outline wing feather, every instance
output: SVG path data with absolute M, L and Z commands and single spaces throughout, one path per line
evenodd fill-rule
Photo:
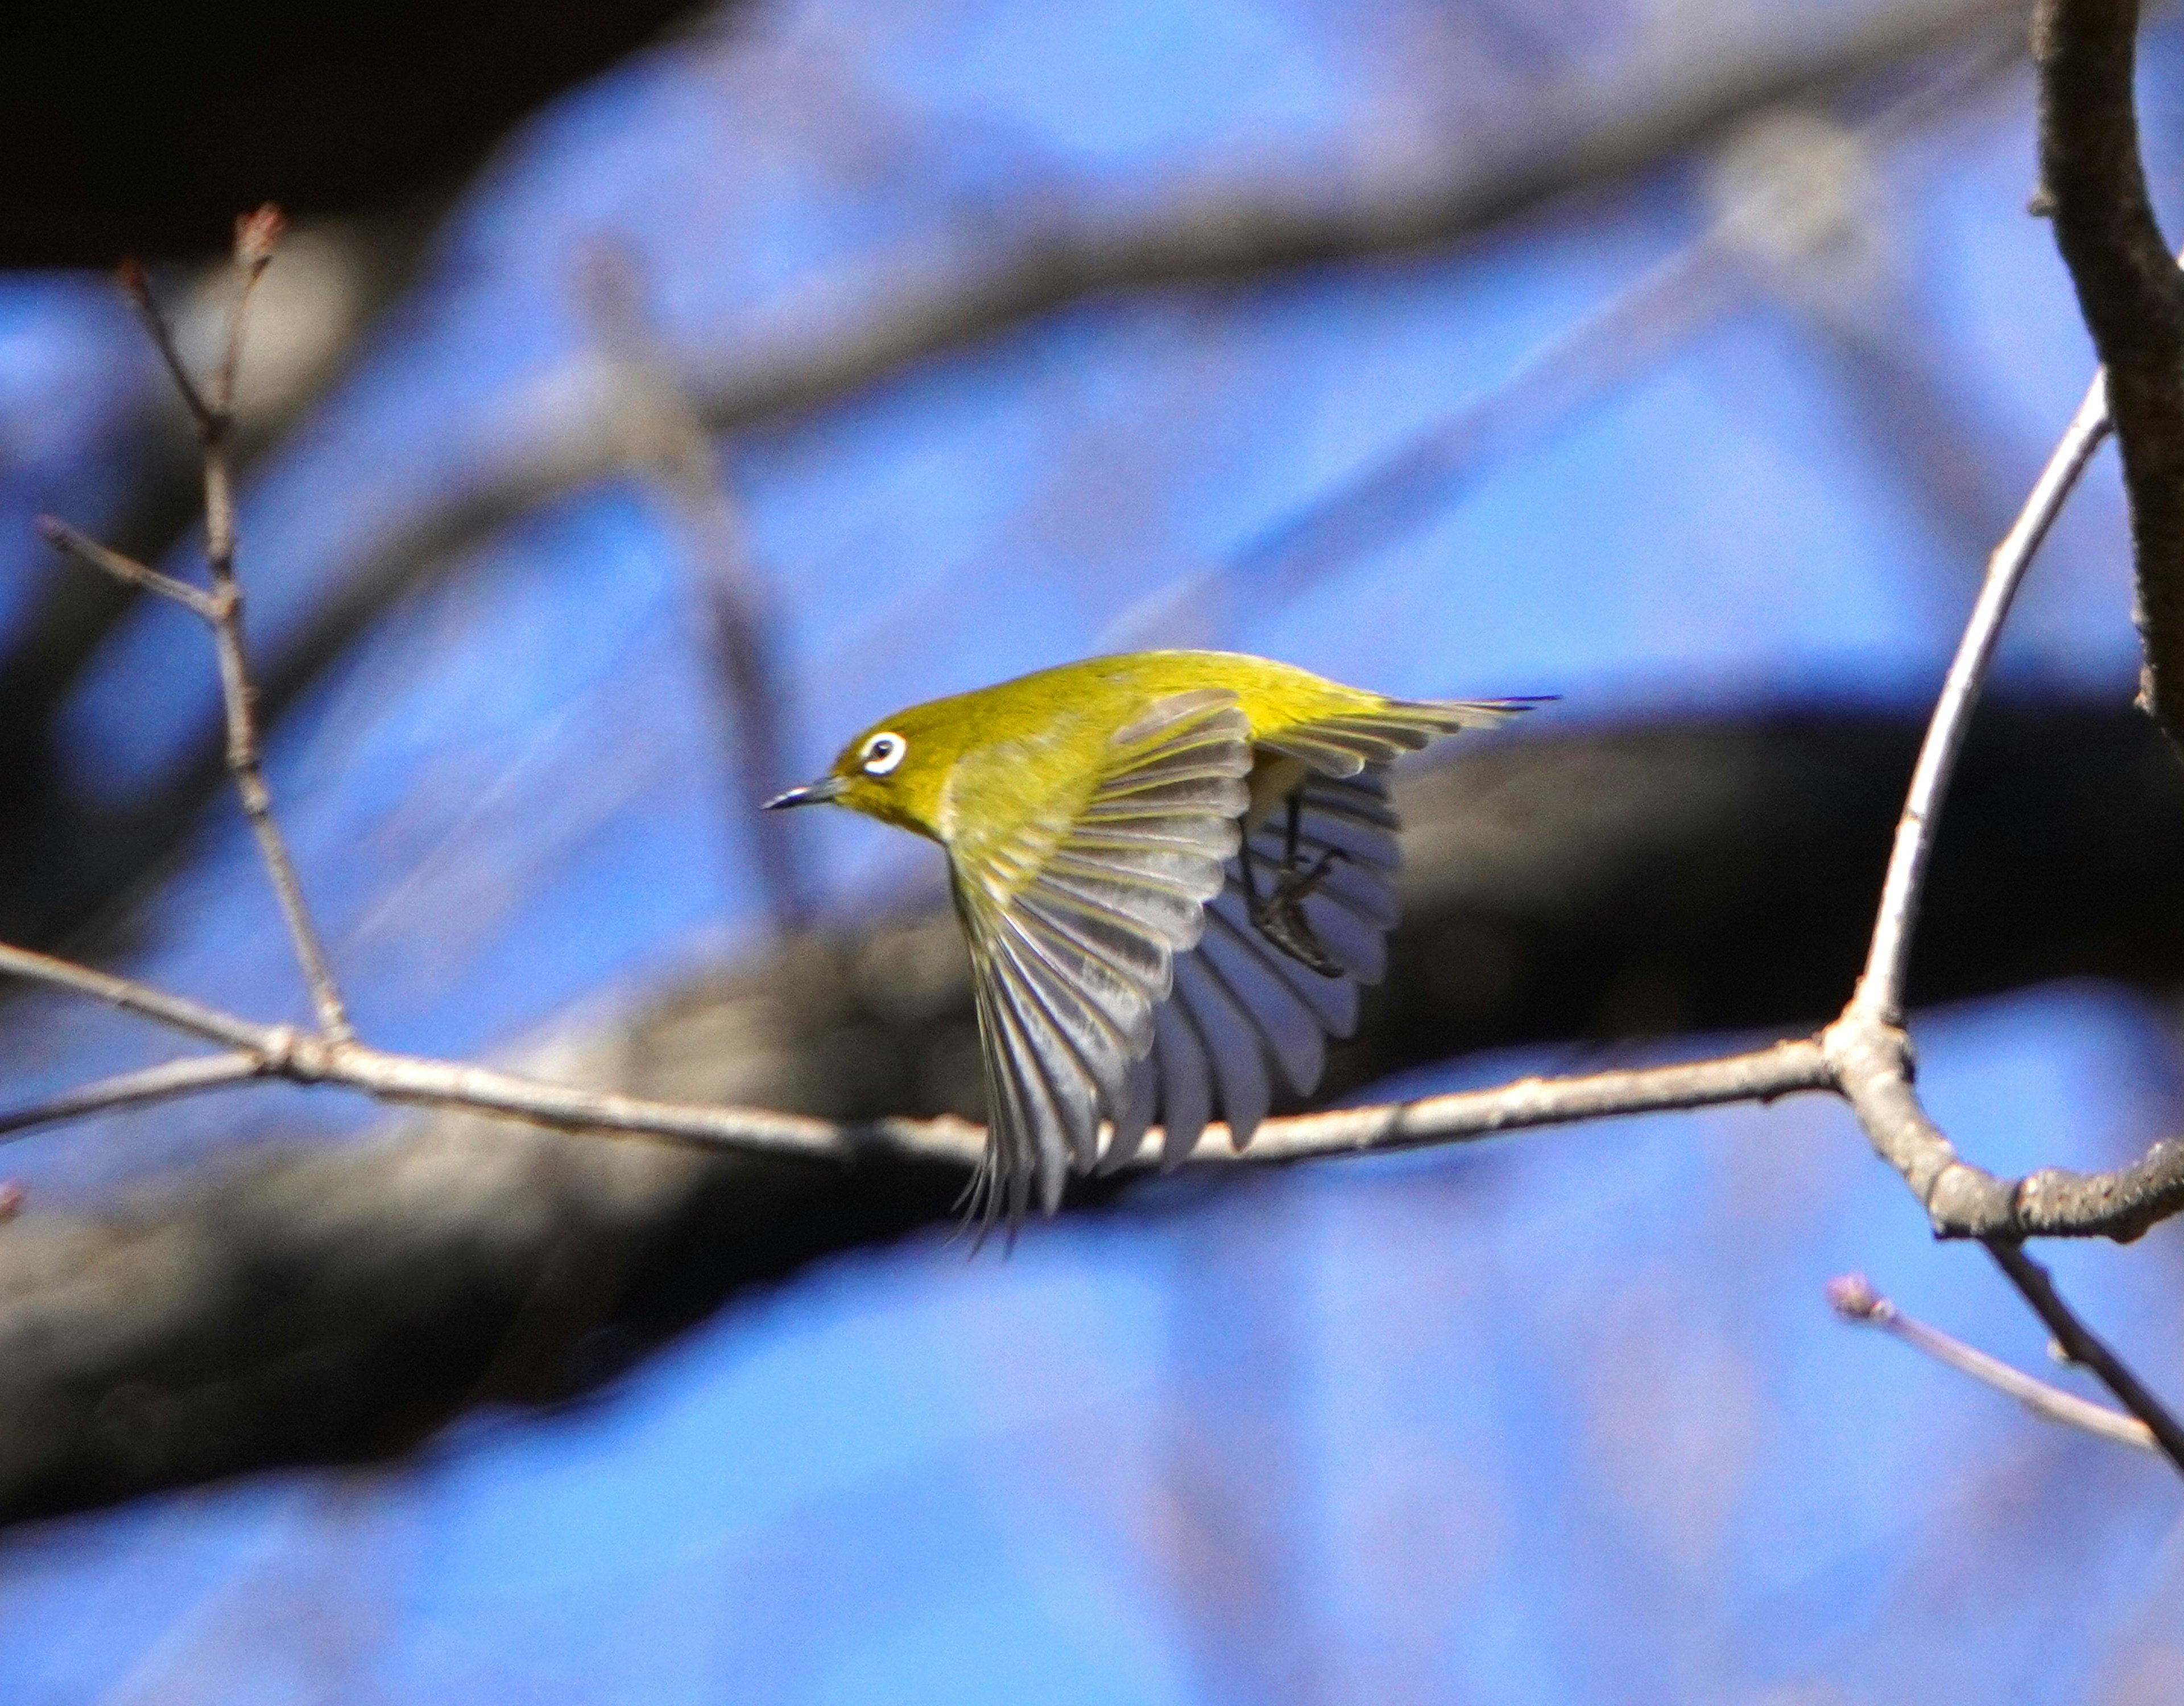
M 1306 918 L 1346 974 L 1325 978 L 1275 948 L 1250 921 L 1240 861 L 1227 861 L 1222 892 L 1206 905 L 1207 930 L 1196 948 L 1175 960 L 1173 995 L 1155 1012 L 1152 1051 L 1161 1121 L 1167 1129 L 1162 1163 L 1172 1166 L 1191 1152 L 1206 1123 L 1223 1117 L 1239 1148 L 1246 1143 L 1272 1101 L 1268 1067 L 1275 1064 L 1295 1092 L 1309 1096 L 1323 1070 L 1325 1040 L 1352 1034 L 1362 984 L 1378 982 L 1385 969 L 1384 935 L 1400 917 L 1395 887 L 1399 819 L 1387 801 L 1384 771 L 1375 765 L 1348 778 L 1313 777 L 1304 788 L 1300 817 L 1300 853 L 1309 861 L 1331 848 L 1345 854 L 1303 905 Z M 1285 823 L 1264 824 L 1252 837 L 1253 853 L 1272 871 L 1283 857 Z M 1120 1160 L 1111 1145 L 1110 1166 L 1134 1155 L 1142 1138 L 1134 1135 Z
M 1027 1022 L 1056 1039 L 1111 1108 L 1125 1106 L 1130 1063 L 1150 1045 L 1151 1003 L 1133 991 L 1102 990 L 1104 1003 L 1092 987 L 1074 979 L 1048 961 L 1032 939 L 1017 932 L 1006 922 L 996 939 L 996 951 L 1004 961 L 1000 982 Z M 1083 1135 L 1073 1127 L 1070 1135 L 1073 1142 Z
M 984 845 L 976 861 L 957 853 L 953 888 L 972 946 L 980 1027 L 987 1059 L 989 1136 L 973 1212 L 1018 1222 L 1034 1197 L 1050 1213 L 1058 1204 L 1069 1164 L 1089 1171 L 1097 1160 L 1102 1115 L 1135 1147 L 1150 1120 L 1159 1074 L 1145 1062 L 1156 1032 L 1156 1014 L 1172 990 L 1174 960 L 1202 936 L 1205 903 L 1220 892 L 1240 840 L 1251 761 L 1249 723 L 1231 693 L 1207 690 L 1158 700 L 1110 741 L 1108 768 L 1066 825 L 1034 818 L 1017 837 Z
M 1305 919 L 1343 973 L 1326 978 L 1281 951 L 1251 921 L 1239 860 L 1255 751 L 1250 724 L 1233 693 L 1207 689 L 1159 700 L 1112 738 L 1107 771 L 1062 827 L 1044 820 L 955 871 L 956 899 L 973 945 L 978 1012 L 987 1060 L 989 1137 L 972 1201 L 975 1214 L 1018 1223 L 1034 1199 L 1051 1213 L 1070 1166 L 1093 1168 L 1103 1118 L 1112 1127 L 1103 1168 L 1133 1160 L 1156 1118 L 1164 1127 L 1162 1163 L 1173 1166 L 1190 1153 L 1211 1121 L 1225 1118 L 1236 1148 L 1245 1146 L 1273 1103 L 1275 1071 L 1301 1096 L 1318 1088 L 1328 1039 L 1351 1034 L 1362 985 L 1384 974 L 1386 934 L 1398 920 L 1399 820 L 1387 800 L 1386 765 L 1441 734 L 1500 722 L 1527 707 L 1521 702 L 1395 701 L 1260 738 L 1257 747 L 1305 764 L 1296 850 L 1306 865 L 1334 853 L 1318 886 L 1301 902 Z M 1252 832 L 1251 853 L 1271 873 L 1285 854 L 1286 819 L 1277 814 Z
M 1217 1111 L 1229 1124 L 1232 1145 L 1240 1150 L 1267 1112 L 1273 1099 L 1265 1050 L 1252 1017 L 1234 997 L 1217 969 L 1201 954 L 1194 953 L 1178 960 L 1173 995 L 1163 1011 L 1179 1008 L 1197 1034 L 1208 1067 L 1207 1075 L 1217 1095 Z M 1163 1159 L 1174 1162 L 1190 1151 L 1180 1145 L 1180 1134 L 1170 1135 Z
M 1156 1013 L 1156 1040 L 1152 1061 L 1163 1131 L 1162 1165 L 1171 1168 L 1180 1163 L 1194 1150 L 1205 1127 L 1215 1117 L 1217 1097 L 1207 1046 L 1185 1003 L 1170 1001 Z
M 1195 956 L 1217 975 L 1233 1003 L 1247 1018 L 1256 1050 L 1271 1059 L 1292 1091 L 1303 1096 L 1316 1088 L 1324 1062 L 1325 1031 L 1312 1009 L 1269 961 L 1286 956 L 1269 943 L 1262 954 L 1256 945 L 1265 940 L 1239 913 L 1240 928 L 1215 915 Z M 1321 980 L 1346 986 L 1346 978 Z M 1319 975 L 1300 967 L 1310 978 Z

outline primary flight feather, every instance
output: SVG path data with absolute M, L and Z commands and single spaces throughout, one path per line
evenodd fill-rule
M 953 895 L 969 946 L 989 1101 L 987 1148 L 973 1194 L 974 1213 L 1019 1222 L 1033 1199 L 1053 1213 L 1071 1165 L 1084 1172 L 1130 1160 L 1157 1121 L 1169 1162 L 1188 1155 L 1209 1122 L 1223 1118 L 1240 1149 L 1267 1113 L 1278 1078 L 1300 1096 L 1317 1088 L 1327 1041 L 1355 1028 L 1359 986 L 1383 975 L 1384 934 L 1396 923 L 1397 818 L 1386 801 L 1386 766 L 1440 736 L 1502 721 L 1535 702 L 1391 700 L 1256 656 L 1168 650 L 1092 659 L 905 709 L 845 745 L 827 777 L 766 802 L 770 809 L 831 801 L 929 837 L 947 850 Z

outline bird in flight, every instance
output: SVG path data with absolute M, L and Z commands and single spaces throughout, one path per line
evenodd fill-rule
M 1019 1225 L 1033 1201 L 1052 1214 L 1072 1165 L 1084 1174 L 1128 1163 L 1157 1121 L 1167 1165 L 1184 1159 L 1217 1118 L 1240 1151 L 1268 1110 L 1279 1079 L 1301 1096 L 1318 1087 L 1327 1041 L 1354 1029 L 1361 988 L 1384 975 L 1385 934 L 1397 921 L 1398 820 L 1386 797 L 1389 763 L 1443 735 L 1502 722 L 1539 700 L 1461 701 L 1386 698 L 1255 655 L 1159 650 L 1089 659 L 901 711 L 844 745 L 826 776 L 766 801 L 769 810 L 831 801 L 928 837 L 946 850 L 953 898 L 969 947 L 989 1105 L 986 1149 L 968 1198 L 973 1218 Z

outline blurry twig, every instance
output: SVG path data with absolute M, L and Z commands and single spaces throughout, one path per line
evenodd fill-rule
M 2092 1402 L 2024 1373 L 1901 1311 L 1890 1300 L 1875 1291 L 1863 1274 L 1849 1274 L 1830 1281 L 1826 1291 L 1830 1305 L 1845 1321 L 1874 1326 L 1951 1368 L 2011 1397 L 2042 1419 L 2138 1449 L 2158 1452 L 2162 1450 L 2145 1421 Z
M 1246 607 L 1262 621 L 1275 605 L 1298 597 L 1334 567 L 1382 548 L 1440 515 L 1459 490 L 1497 460 L 1537 439 L 1708 322 L 1736 300 L 1736 282 L 1720 265 L 1716 237 L 1711 231 L 1665 256 L 1591 313 L 1529 355 L 1490 389 L 1410 438 L 1303 510 L 1251 538 L 1224 561 L 1180 577 L 1124 610 L 1100 637 L 1101 650 L 1204 644 L 1223 634 L 1231 610 Z
M 271 259 L 284 223 L 279 211 L 270 205 L 237 221 L 233 249 L 231 300 L 221 354 L 208 387 L 199 387 L 180 357 L 170 328 L 154 301 L 142 269 L 128 263 L 120 272 L 125 291 L 157 347 L 195 425 L 202 452 L 207 563 L 212 585 L 209 594 L 128 560 L 58 523 L 42 519 L 42 532 L 58 546 L 131 584 L 172 599 L 209 623 L 214 637 L 226 729 L 226 761 L 274 889 L 322 1032 L 331 1040 L 347 1039 L 352 1029 L 324 950 L 303 897 L 294 864 L 273 816 L 265 783 L 243 632 L 243 599 L 235 571 L 234 507 L 229 444 L 245 325 L 251 297 Z
M 226 1053 L 186 1057 L 148 1068 L 112 1075 L 40 1102 L 0 1112 L 0 1138 L 90 1114 L 159 1101 L 242 1083 L 268 1075 L 267 1057 L 254 1051 L 239 1050 Z
M 1100 294 L 1218 284 L 1325 263 L 1412 252 L 1463 238 L 1575 190 L 1621 178 L 1716 137 L 1750 115 L 1792 101 L 1810 100 L 2024 15 L 2026 0 L 1884 0 L 1819 39 L 1796 27 L 1757 42 L 1736 31 L 1696 40 L 1651 87 L 1612 100 L 1580 79 L 1564 109 L 1550 108 L 1519 134 L 1453 137 L 1413 170 L 1330 194 L 1286 183 L 1217 186 L 1123 216 L 1041 201 L 980 217 L 971 240 L 889 260 L 868 281 L 844 281 L 842 312 L 789 323 L 678 374 L 677 388 L 712 435 L 832 403 L 897 371 Z M 628 459 L 611 410 L 563 373 L 540 387 L 522 436 L 452 493 L 437 489 L 364 538 L 325 575 L 315 605 L 267 650 L 257 677 L 266 707 L 278 715 L 374 614 L 500 530 L 567 489 L 620 472 Z M 146 817 L 169 822 L 202 795 L 216 768 L 208 744 L 177 764 Z
M 1798 106 L 1758 113 L 1724 143 L 1711 164 L 1708 187 L 1715 208 L 1705 229 L 1649 267 L 1596 309 L 1526 355 L 1502 380 L 1216 565 L 1179 578 L 1123 611 L 1101 636 L 1102 649 L 1201 644 L 1222 634 L 1229 610 L 1245 605 L 1262 620 L 1273 603 L 1295 598 L 1334 566 L 1353 561 L 1438 517 L 1468 482 L 1539 438 L 1742 302 L 1758 286 L 1786 296 L 1868 376 L 1888 387 L 1886 415 L 1954 510 L 1986 511 L 1961 499 L 1962 471 L 1945 460 L 1952 435 L 1916 430 L 1933 424 L 1936 388 L 1925 372 L 1903 373 L 1910 353 L 1850 319 L 1828 291 L 1797 283 L 1819 270 L 1842 270 L 1843 251 L 1868 248 L 1866 197 L 1872 158 L 2022 59 L 2022 41 L 1997 35 L 1850 129 Z
M 764 583 L 751 560 L 747 529 L 718 463 L 716 443 L 657 339 L 644 304 L 644 282 L 633 254 L 603 243 L 584 255 L 578 270 L 578 297 L 610 370 L 609 399 L 602 412 L 627 460 L 663 498 L 682 539 L 704 616 L 714 673 L 729 715 L 739 803 L 746 807 L 772 796 L 788 783 L 781 728 L 782 698 L 772 641 L 773 625 Z M 738 819 L 752 842 L 775 929 L 787 935 L 805 922 L 810 905 L 792 853 L 794 826 L 779 818 L 746 811 Z

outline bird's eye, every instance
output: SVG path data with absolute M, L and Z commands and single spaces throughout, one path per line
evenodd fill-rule
M 889 732 L 873 734 L 866 743 L 861 753 L 861 767 L 866 774 L 875 776 L 885 775 L 895 769 L 906 753 L 906 743 L 900 735 Z

